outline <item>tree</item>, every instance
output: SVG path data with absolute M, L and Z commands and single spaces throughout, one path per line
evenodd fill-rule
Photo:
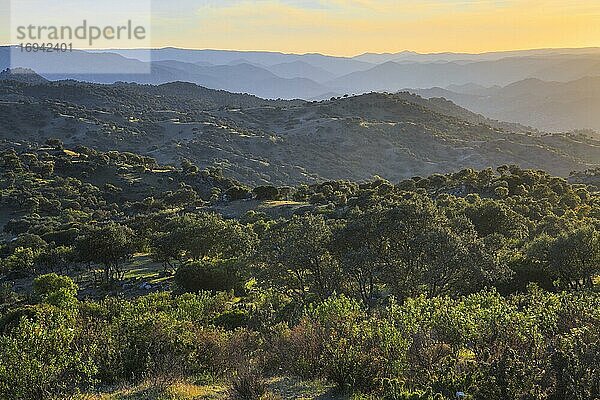
M 251 192 L 247 187 L 239 185 L 234 185 L 229 188 L 224 193 L 228 200 L 234 201 L 237 200 L 241 200 L 251 198 Z
M 580 288 L 584 287 L 593 288 L 593 283 L 592 279 L 600 270 L 600 233 L 591 226 L 584 226 L 573 231 L 565 232 L 555 239 L 551 245 L 548 253 L 550 269 L 556 278 L 563 283 L 573 287 Z
M 549 267 L 549 256 L 548 252 L 553 241 L 553 238 L 543 233 L 524 245 L 520 252 L 509 253 L 510 258 L 508 261 L 511 269 L 515 274 L 507 289 L 509 292 L 520 291 L 525 291 L 530 283 L 534 283 L 543 288 L 549 290 L 554 289 L 554 279 Z
M 256 254 L 255 262 L 259 268 L 259 276 L 271 286 L 305 300 L 307 296 L 314 295 L 321 299 L 325 299 L 341 287 L 341 275 L 339 265 L 330 252 L 330 248 L 332 237 L 332 229 L 322 216 L 318 215 L 293 216 L 289 221 L 283 221 L 271 227 L 262 239 Z
M 68 272 L 75 259 L 75 253 L 73 247 L 57 246 L 41 252 L 36 259 L 36 263 L 43 268 L 52 272 Z
M 195 175 L 199 172 L 199 168 L 188 160 L 184 159 L 181 163 L 182 172 L 187 175 Z
M 27 248 L 32 249 L 33 252 L 36 253 L 42 252 L 48 245 L 40 236 L 33 234 L 26 233 L 18 236 L 15 240 L 10 243 L 10 247 L 14 249 L 21 247 L 22 248 Z
M 382 241 L 382 251 L 376 256 L 384 266 L 386 272 L 382 277 L 383 281 L 392 292 L 400 298 L 421 293 L 420 282 L 424 267 L 423 259 L 428 243 L 425 234 L 446 223 L 444 216 L 440 214 L 432 201 L 425 197 L 418 197 L 411 200 L 401 201 L 389 209 L 375 212 L 376 224 L 377 228 L 374 239 Z
M 227 259 L 241 257 L 249 253 L 254 244 L 255 236 L 251 230 L 234 220 L 225 220 L 219 215 L 212 213 L 200 213 L 192 215 L 187 215 L 174 219 L 166 225 L 164 233 L 158 234 L 153 242 L 153 252 L 157 260 L 169 264 L 171 259 L 179 259 L 182 263 L 190 259 L 197 261 L 209 258 Z
M 1 155 L 0 162 L 1 169 L 6 172 L 11 171 L 16 172 L 22 170 L 23 166 L 21 161 L 14 149 L 4 151 Z
M 167 272 L 174 269 L 173 261 L 178 260 L 181 256 L 182 247 L 176 235 L 172 232 L 158 232 L 152 236 L 151 242 L 152 256 L 154 261 L 162 263 L 164 271 Z
M 276 187 L 272 186 L 259 186 L 255 188 L 254 188 L 253 192 L 254 196 L 257 200 L 277 200 L 279 197 L 279 191 Z
M 353 295 L 358 295 L 365 305 L 370 306 L 378 293 L 383 289 L 383 276 L 387 268 L 387 263 L 381 256 L 385 251 L 387 244 L 378 234 L 378 220 L 374 214 L 365 214 L 351 220 L 342 228 L 338 230 L 333 245 L 336 256 L 343 267 L 344 274 L 348 276 Z
M 480 236 L 486 236 L 497 233 L 512 238 L 521 238 L 526 236 L 528 232 L 527 221 L 524 217 L 501 202 L 487 199 L 483 201 L 468 205 L 465 209 L 465 213 L 471 221 Z
M 54 138 L 50 138 L 46 140 L 46 144 L 58 150 L 62 150 L 64 148 L 64 144 L 63 143 L 60 139 Z
M 104 278 L 106 282 L 113 280 L 119 280 L 123 278 L 124 272 L 121 268 L 125 262 L 130 260 L 138 246 L 135 233 L 131 228 L 115 223 L 111 223 L 103 227 L 97 228 L 92 230 L 77 242 L 77 249 L 80 260 L 97 263 L 102 265 L 104 270 Z
M 164 200 L 167 205 L 174 206 L 183 206 L 191 204 L 199 200 L 199 196 L 192 188 L 188 187 L 181 187 L 176 191 L 167 195 Z
M 417 198 L 399 202 L 390 208 L 367 213 L 347 224 L 337 241 L 338 252 L 344 270 L 356 284 L 361 297 L 368 305 L 376 296 L 377 292 L 390 292 L 401 298 L 422 294 L 431 296 L 464 294 L 477 290 L 506 276 L 508 272 L 496 261 L 491 250 L 478 235 L 472 224 L 464 217 L 450 220 L 428 198 Z
M 434 227 L 423 235 L 423 250 L 420 283 L 424 285 L 423 291 L 431 297 L 443 295 L 462 295 L 483 289 L 486 284 L 493 284 L 509 276 L 509 271 L 501 264 L 496 261 L 494 256 L 482 240 L 478 238 L 476 232 L 471 224 L 466 221 L 460 221 L 463 225 L 460 230 L 450 225 Z

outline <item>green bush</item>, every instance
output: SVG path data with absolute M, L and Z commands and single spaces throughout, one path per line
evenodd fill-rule
M 94 383 L 93 378 L 97 371 L 92 357 L 93 349 L 80 340 L 80 329 L 73 317 L 49 305 L 45 305 L 33 310 L 36 317 L 32 318 L 22 315 L 18 322 L 14 322 L 10 332 L 5 332 L 0 338 L 0 399 L 33 400 L 54 398 L 54 396 L 66 396 L 88 388 Z
M 230 263 L 224 262 L 199 261 L 182 265 L 177 270 L 175 276 L 175 281 L 180 289 L 184 292 L 197 293 L 201 291 L 225 291 L 237 289 L 241 286 L 233 269 Z
M 65 293 L 74 297 L 77 295 L 78 288 L 71 278 L 66 276 L 61 276 L 54 273 L 43 275 L 34 279 L 33 286 L 33 293 L 36 298 L 42 300 L 48 296 L 61 290 L 65 290 Z
M 324 375 L 343 389 L 370 391 L 381 389 L 382 379 L 398 376 L 404 372 L 407 367 L 405 362 L 406 346 L 406 341 L 398 330 L 387 321 L 369 318 L 357 324 L 348 324 L 331 331 L 325 341 L 323 356 Z
M 224 193 L 227 198 L 232 201 L 246 199 L 251 198 L 252 194 L 252 193 L 247 187 L 243 186 L 233 186 L 228 189 Z
M 556 338 L 557 350 L 551 359 L 557 378 L 555 398 L 575 399 L 580 400 L 596 398 L 600 395 L 600 374 L 598 370 L 600 363 L 600 324 L 593 327 L 577 328 Z
M 72 280 L 72 279 L 66 276 L 61 276 L 53 273 L 51 274 L 43 275 L 34 279 L 33 288 L 33 293 L 36 300 L 50 304 L 63 309 L 74 308 L 77 303 L 77 295 L 78 287 Z
M 253 192 L 254 196 L 257 200 L 278 200 L 279 196 L 279 189 L 273 186 L 260 186 L 255 188 L 254 188 Z
M 222 327 L 229 330 L 233 330 L 239 328 L 247 326 L 250 318 L 248 311 L 237 309 L 226 311 L 218 315 L 214 320 L 215 325 Z

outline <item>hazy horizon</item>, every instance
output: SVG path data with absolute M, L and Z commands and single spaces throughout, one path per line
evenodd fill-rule
M 303 52 L 292 52 L 264 49 L 250 49 L 201 47 L 197 48 L 166 45 L 167 46 L 154 46 L 147 48 L 137 47 L 139 48 L 124 48 L 112 47 L 91 49 L 94 51 L 129 50 L 153 50 L 170 49 L 200 51 L 215 51 L 234 52 L 257 53 L 274 53 L 294 55 L 304 55 L 317 54 L 326 56 L 346 58 L 353 58 L 368 54 L 379 55 L 391 55 L 405 53 L 410 53 L 422 55 L 460 54 L 471 55 L 478 55 L 519 52 L 538 51 L 554 51 L 567 50 L 571 51 L 586 50 L 593 50 L 600 51 L 600 46 L 566 47 L 517 48 L 512 48 L 492 50 L 480 52 L 458 51 L 444 51 L 424 52 L 411 49 L 404 49 L 393 51 L 376 52 L 367 50 L 359 53 L 346 55 L 339 55 L 313 51 Z M 0 46 L 10 46 L 13 44 L 0 44 Z M 90 49 L 82 49 L 83 51 L 90 50 Z
M 492 50 L 480 52 L 458 51 L 440 51 L 426 52 L 410 49 L 403 49 L 395 51 L 386 51 L 382 52 L 370 51 L 365 51 L 354 54 L 342 55 L 326 53 L 314 51 L 303 52 L 283 51 L 267 49 L 250 49 L 228 48 L 204 47 L 187 47 L 168 45 L 163 46 L 141 47 L 104 47 L 91 49 L 87 48 L 77 49 L 73 50 L 99 52 L 103 52 L 133 50 L 158 50 L 171 49 L 191 51 L 239 52 L 242 53 L 267 53 L 302 56 L 314 54 L 331 57 L 346 58 L 355 58 L 366 55 L 394 55 L 398 54 L 433 55 L 453 54 L 454 55 L 477 55 L 496 54 L 525 52 L 582 51 L 589 50 L 593 52 L 600 52 L 600 46 L 566 47 L 549 47 L 527 48 L 512 48 Z M 8 43 L 0 43 L 0 47 L 18 46 L 18 44 Z M 590 54 L 582 52 L 581 54 Z

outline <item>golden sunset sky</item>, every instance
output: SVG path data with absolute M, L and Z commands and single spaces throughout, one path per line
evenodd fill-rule
M 314 52 L 336 55 L 354 55 L 366 52 L 395 52 L 408 49 L 420 52 L 480 52 L 515 49 L 600 46 L 600 0 L 573 1 L 565 0 L 496 0 L 345 0 L 323 0 L 193 1 L 189 0 L 156 5 L 153 10 L 153 45 L 164 46 L 250 50 L 267 50 L 299 53 Z
M 152 4 L 152 47 L 170 46 L 200 49 L 263 50 L 299 53 L 315 52 L 334 55 L 355 55 L 367 52 L 396 52 L 404 50 L 423 52 L 480 52 L 517 49 L 600 46 L 600 0 L 571 1 L 567 0 L 421 0 L 195 0 L 145 1 Z M 92 1 L 75 2 L 66 0 L 55 3 L 65 5 L 53 16 L 59 24 L 61 16 L 73 12 L 94 14 Z M 114 10 L 136 1 L 106 0 L 101 4 L 114 3 Z M 0 0 L 0 11 L 6 13 L 6 5 L 7 0 Z M 139 1 L 140 14 L 146 13 L 144 1 Z M 40 13 L 47 13 L 46 7 L 40 7 Z

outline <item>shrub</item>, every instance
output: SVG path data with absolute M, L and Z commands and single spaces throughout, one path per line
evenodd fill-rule
M 322 373 L 323 365 L 322 360 L 326 337 L 322 326 L 304 318 L 300 323 L 288 331 L 284 332 L 282 341 L 278 343 L 277 349 L 280 364 L 289 372 L 305 379 L 309 379 L 319 377 Z
M 320 305 L 309 310 L 307 317 L 287 334 L 283 348 L 288 352 L 290 371 L 304 377 L 313 377 L 322 376 L 337 384 L 339 388 L 346 390 L 374 391 L 381 388 L 382 379 L 398 376 L 405 367 L 406 340 L 390 320 L 366 316 L 358 303 L 343 296 L 328 299 Z
M 241 186 L 233 186 L 231 187 L 225 191 L 225 195 L 228 199 L 233 201 L 238 200 L 247 199 L 251 197 L 251 192 L 247 187 Z
M 229 310 L 222 313 L 217 316 L 214 321 L 215 325 L 222 327 L 229 330 L 233 330 L 239 328 L 247 326 L 250 318 L 249 313 L 245 310 L 236 309 L 232 310 Z
M 387 321 L 370 318 L 360 323 L 341 326 L 330 333 L 324 349 L 323 362 L 326 377 L 337 384 L 339 388 L 366 391 L 373 391 L 381 388 L 382 379 L 398 376 L 403 373 L 407 367 L 405 363 L 406 341 L 395 327 Z
M 38 300 L 55 306 L 63 309 L 74 308 L 77 303 L 77 293 L 78 287 L 72 280 L 72 279 L 66 276 L 61 276 L 53 273 L 38 277 L 34 280 L 33 287 L 34 298 Z
M 2 283 L 0 286 L 0 307 L 7 305 L 7 306 L 11 305 L 17 301 L 19 297 L 17 293 L 12 290 L 13 286 L 8 283 Z M 0 308 L 1 313 L 2 308 Z
M 257 200 L 277 200 L 279 197 L 279 191 L 276 187 L 272 186 L 261 186 L 254 188 L 253 192 L 254 196 Z
M 175 276 L 175 281 L 180 289 L 185 292 L 197 293 L 204 290 L 209 291 L 226 291 L 238 288 L 240 285 L 235 274 L 230 265 L 224 262 L 217 262 L 202 261 L 181 265 L 177 270 Z
M 266 381 L 257 367 L 249 364 L 239 368 L 232 380 L 231 389 L 231 398 L 235 400 L 257 400 L 262 398 L 266 394 L 267 390 Z
M 163 373 L 176 374 L 172 379 L 183 377 L 197 370 L 198 366 L 195 355 L 197 348 L 193 324 L 175 320 L 165 312 L 154 314 L 146 313 L 135 315 L 129 313 L 121 319 L 115 327 L 114 333 L 120 365 L 117 370 L 121 371 L 120 379 L 138 380 L 154 375 Z
M 78 340 L 80 330 L 72 317 L 52 306 L 44 305 L 34 310 L 35 318 L 21 317 L 17 324 L 8 332 L 0 336 L 0 399 L 35 400 L 66 396 L 82 389 L 88 388 L 92 384 L 96 369 L 91 356 L 92 352 Z
M 600 376 L 598 369 L 600 362 L 600 329 L 597 325 L 595 328 L 585 328 L 575 329 L 557 338 L 557 350 L 552 359 L 552 363 L 557 376 L 556 398 L 574 399 L 579 400 L 590 399 L 600 395 Z
M 34 279 L 33 286 L 33 292 L 35 297 L 39 299 L 43 299 L 48 296 L 61 290 L 64 289 L 65 293 L 74 297 L 77 295 L 78 288 L 71 278 L 66 276 L 61 276 L 54 273 L 43 275 Z

